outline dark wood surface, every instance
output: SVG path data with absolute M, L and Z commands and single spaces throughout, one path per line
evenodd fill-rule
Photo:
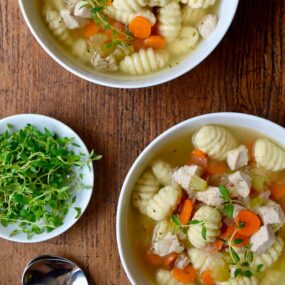
M 183 120 L 204 113 L 222 111 L 235 111 L 249 113 L 268 118 L 280 124 L 285 125 L 285 0 L 241 0 L 234 22 L 223 41 L 213 53 L 196 69 L 172 82 L 156 87 L 137 90 L 120 90 L 101 87 L 87 82 L 76 77 L 59 66 L 42 50 L 32 36 L 23 20 L 16 0 L 4 1 L 0 2 L 0 117 L 21 113 L 41 113 L 57 118 L 71 126 L 84 140 L 90 149 L 93 148 L 104 155 L 104 159 L 96 165 L 96 183 L 94 195 L 87 211 L 77 224 L 65 234 L 46 242 L 31 245 L 17 244 L 4 240 L 0 240 L 0 285 L 15 285 L 20 284 L 22 270 L 29 259 L 40 254 L 52 254 L 61 255 L 76 261 L 84 268 L 93 284 L 102 285 L 118 284 L 122 285 L 129 284 L 120 263 L 117 251 L 115 227 L 116 207 L 121 185 L 128 170 L 137 156 L 149 142 L 166 129 Z

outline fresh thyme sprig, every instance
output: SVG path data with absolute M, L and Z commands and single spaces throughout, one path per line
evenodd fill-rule
M 126 29 L 126 31 L 124 32 L 118 29 L 114 26 L 109 23 L 108 18 L 104 13 L 103 10 L 108 9 L 108 5 L 109 1 L 107 0 L 84 0 L 86 3 L 83 7 L 85 6 L 89 8 L 93 19 L 97 26 L 104 30 L 112 32 L 113 38 L 109 43 L 105 44 L 107 48 L 112 48 L 116 46 L 120 48 L 127 54 L 128 52 L 126 48 L 129 46 L 129 43 L 120 40 L 120 36 L 123 38 L 128 39 L 129 42 L 133 37 L 133 36 L 130 31 Z

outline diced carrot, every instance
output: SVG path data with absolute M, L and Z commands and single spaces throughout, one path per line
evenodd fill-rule
M 236 223 L 238 233 L 242 235 L 242 236 L 246 236 L 248 237 L 252 235 L 258 231 L 260 227 L 261 223 L 260 219 L 257 215 L 252 212 L 248 210 L 243 210 L 239 212 L 237 217 L 235 219 L 235 225 Z
M 208 156 L 206 153 L 199 149 L 195 149 L 192 151 L 192 155 L 200 158 L 203 159 L 207 158 Z
M 225 173 L 226 171 L 227 173 L 228 168 L 226 164 L 224 163 L 217 163 L 219 164 L 214 164 L 208 165 L 207 172 L 211 175 L 221 175 Z
M 208 251 L 215 253 L 213 252 L 217 252 L 219 251 L 223 248 L 224 244 L 225 243 L 221 240 L 218 239 L 212 243 L 209 244 L 207 248 L 210 250 Z
M 136 52 L 143 48 L 144 44 L 144 43 L 143 39 L 141 39 L 135 38 L 132 43 L 132 44 L 134 48 L 135 53 Z
M 147 262 L 153 266 L 158 267 L 164 264 L 164 260 L 161 256 L 154 254 L 150 251 L 148 251 L 146 255 L 146 258 Z
M 172 271 L 172 276 L 178 281 L 184 283 L 189 283 L 194 282 L 196 278 L 196 274 L 197 274 L 195 269 L 190 265 L 189 265 L 183 270 L 178 268 L 174 268 Z
M 276 182 L 275 182 L 271 184 L 270 188 L 272 196 L 275 200 L 279 200 L 283 198 L 285 195 L 285 184 Z
M 162 49 L 165 47 L 165 41 L 164 37 L 157 35 L 153 35 L 145 39 L 143 44 L 144 46 L 144 48 Z
M 135 37 L 142 39 L 148 38 L 151 34 L 151 24 L 149 20 L 141 16 L 137 16 L 129 23 L 128 27 Z
M 100 30 L 99 29 L 95 22 L 94 21 L 87 23 L 83 28 L 83 34 L 85 38 L 89 38 L 94 35 L 98 34 Z
M 109 36 L 111 39 L 117 39 L 124 40 L 128 37 L 127 36 L 125 33 L 126 26 L 122 23 L 114 20 L 112 19 L 108 19 L 108 21 L 111 27 L 110 29 L 106 31 L 106 32 Z
M 107 6 L 112 6 L 113 2 L 114 1 L 110 0 L 107 2 Z
M 186 199 L 183 205 L 179 216 L 181 224 L 185 225 L 189 222 L 193 209 L 193 203 L 190 199 Z
M 248 157 L 250 162 L 254 162 L 253 149 L 255 143 L 254 141 L 250 141 L 246 143 L 245 144 L 245 145 L 248 150 Z
M 207 155 L 203 155 L 205 154 L 199 150 L 196 150 L 194 149 L 191 154 L 191 156 L 186 162 L 187 165 L 195 164 L 201 167 L 206 170 L 208 166 L 208 162 Z
M 212 272 L 209 270 L 204 271 L 201 275 L 201 278 L 204 284 L 207 285 L 213 285 L 215 284 L 214 280 L 212 276 Z
M 245 246 L 249 244 L 250 240 L 248 236 L 246 236 L 242 235 L 238 232 L 235 233 L 234 237 L 232 237 L 237 228 L 235 224 L 229 226 L 225 232 L 225 233 L 221 235 L 221 238 L 223 239 L 230 240 L 228 239 L 232 238 L 232 246 L 237 247 L 235 248 L 240 248 Z M 234 241 L 238 241 L 239 239 L 239 242 L 238 243 Z
M 175 252 L 174 252 L 172 253 L 171 253 L 164 258 L 164 264 L 162 264 L 168 268 L 172 268 L 173 267 L 176 260 L 178 256 L 179 255 Z

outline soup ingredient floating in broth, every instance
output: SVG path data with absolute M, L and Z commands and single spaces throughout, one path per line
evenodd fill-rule
M 90 189 L 90 185 L 83 185 L 80 169 L 95 160 L 99 160 L 102 156 L 94 154 L 93 150 L 88 158 L 82 154 L 72 138 L 65 137 L 61 138 L 46 129 L 42 132 L 38 130 L 32 125 L 28 125 L 18 131 L 13 131 L 13 127 L 9 126 L 8 130 L 0 135 L 0 145 L 1 149 L 0 158 L 0 221 L 3 226 L 14 224 L 16 229 L 11 234 L 12 236 L 24 231 L 29 239 L 35 234 L 52 231 L 63 224 L 64 218 L 76 200 L 76 192 L 80 190 Z M 75 208 L 78 218 L 81 212 L 81 208 Z
M 164 68 L 174 62 L 180 61 L 181 57 L 188 54 L 197 47 L 200 39 L 207 38 L 214 30 L 218 22 L 216 5 L 219 0 L 203 1 L 188 1 L 175 2 L 167 0 L 42 0 L 42 10 L 43 16 L 50 30 L 54 35 L 73 55 L 78 60 L 101 72 L 120 72 L 132 75 L 142 75 L 152 73 Z
M 179 147 L 171 155 L 171 164 L 159 157 L 151 162 L 136 184 L 133 193 L 133 206 L 139 210 L 138 214 L 146 217 L 142 232 L 137 233 L 136 246 L 142 239 L 140 251 L 146 251 L 145 267 L 150 267 L 150 272 L 157 285 L 182 284 L 201 285 L 234 285 L 247 284 L 252 285 L 265 284 L 266 278 L 274 280 L 273 273 L 284 251 L 285 195 L 285 186 L 283 168 L 285 163 L 284 150 L 272 141 L 259 135 L 240 136 L 242 131 L 222 126 L 206 125 L 196 130 L 192 136 L 192 140 L 184 141 L 188 148 L 187 153 L 191 153 L 190 158 L 185 157 L 185 163 L 181 163 L 181 152 L 176 164 L 175 155 L 180 152 Z M 280 285 L 281 283 L 271 281 L 268 285 Z M 136 219 L 136 223 L 140 223 L 140 219 Z M 144 230 L 147 223 L 148 230 Z

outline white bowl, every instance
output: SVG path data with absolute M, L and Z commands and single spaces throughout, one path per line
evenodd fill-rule
M 84 79 L 94 83 L 106 86 L 120 88 L 136 88 L 154 86 L 169 81 L 178 77 L 194 68 L 200 63 L 212 52 L 222 39 L 227 31 L 234 17 L 238 4 L 239 0 L 222 0 L 218 14 L 219 14 L 219 19 L 218 24 L 215 30 L 208 39 L 204 40 L 197 48 L 178 65 L 176 65 L 172 68 L 165 69 L 156 73 L 143 76 L 138 76 L 134 77 L 125 75 L 102 73 L 97 72 L 93 69 L 84 64 L 80 63 L 71 55 L 63 51 L 63 49 L 56 39 L 51 34 L 42 19 L 38 6 L 40 1 L 36 0 L 19 0 L 20 7 L 25 20 L 34 36 L 45 51 L 56 61 L 65 68 L 74 74 Z
M 116 232 L 117 230 L 117 240 L 120 258 L 126 273 L 130 281 L 134 285 L 149 285 L 150 283 L 144 275 L 141 269 L 136 262 L 130 243 L 128 227 L 128 214 L 131 204 L 131 197 L 134 186 L 137 180 L 142 173 L 153 158 L 158 154 L 160 149 L 173 144 L 177 138 L 186 137 L 189 133 L 189 141 L 191 131 L 205 124 L 217 124 L 241 127 L 254 130 L 264 135 L 273 139 L 285 148 L 285 129 L 282 127 L 270 121 L 251 115 L 236 113 L 213 113 L 192 118 L 181 123 L 173 127 L 166 131 L 149 144 L 136 160 L 129 171 L 124 182 L 120 195 L 117 211 Z
M 68 213 L 65 217 L 62 225 L 51 232 L 34 235 L 31 239 L 27 239 L 26 234 L 21 233 L 13 237 L 8 236 L 15 229 L 15 225 L 9 225 L 6 227 L 0 226 L 0 237 L 4 238 L 11 241 L 26 243 L 32 243 L 44 241 L 55 237 L 65 232 L 79 220 L 74 218 L 77 213 L 74 207 L 80 207 L 82 211 L 80 217 L 86 209 L 91 198 L 94 180 L 93 167 L 91 162 L 90 165 L 84 166 L 80 173 L 84 174 L 82 180 L 84 184 L 92 187 L 90 190 L 79 190 L 76 194 L 76 200 L 72 207 L 70 208 Z M 1 133 L 7 128 L 7 124 L 11 124 L 13 126 L 13 130 L 18 130 L 24 127 L 28 124 L 34 125 L 38 130 L 42 131 L 46 128 L 60 137 L 70 137 L 74 138 L 74 142 L 80 146 L 72 148 L 76 153 L 81 152 L 88 156 L 89 154 L 88 149 L 78 135 L 69 127 L 63 123 L 55 119 L 46 116 L 34 114 L 22 114 L 4 118 L 0 120 L 0 127 Z

